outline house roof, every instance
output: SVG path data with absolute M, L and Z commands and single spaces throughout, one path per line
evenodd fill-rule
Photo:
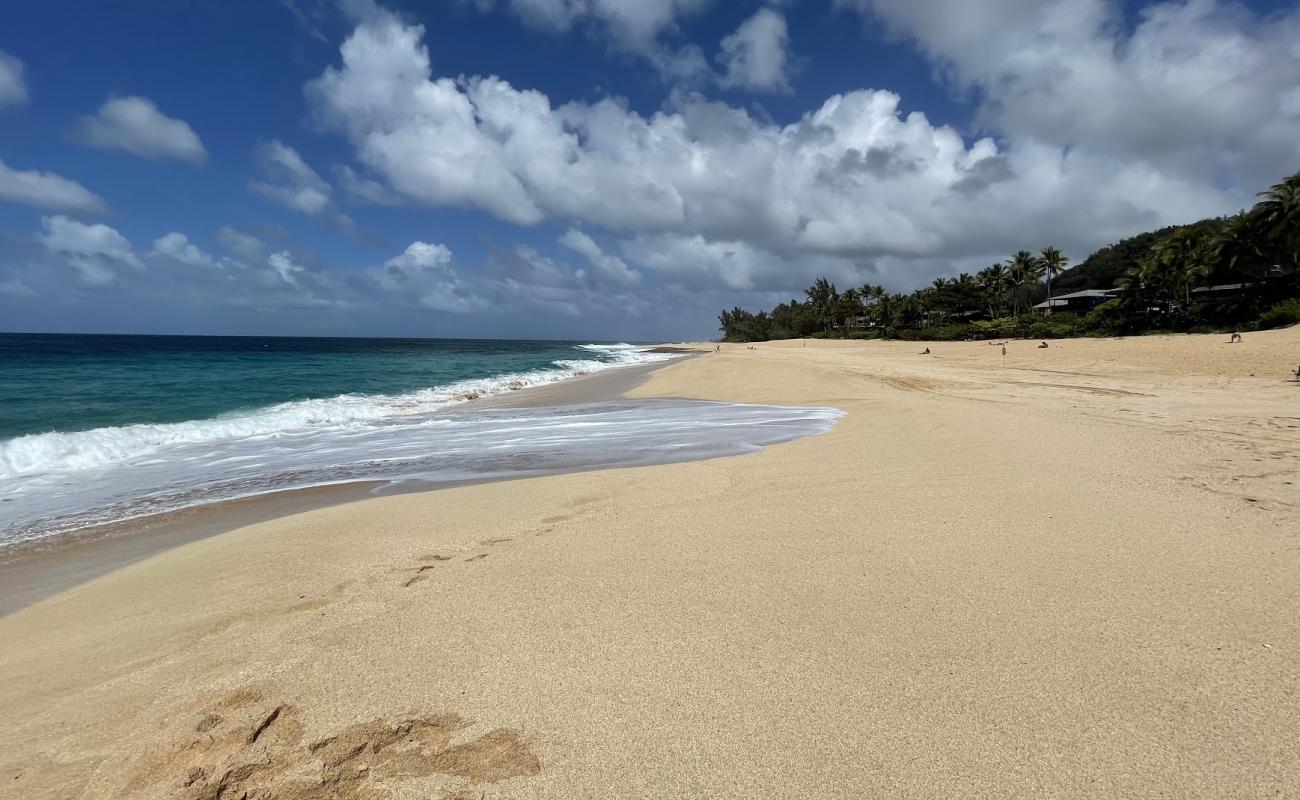
M 1078 291 L 1071 293 L 1053 296 L 1052 300 L 1065 300 L 1081 298 L 1109 297 L 1116 291 L 1112 289 L 1088 289 Z
M 1223 284 L 1204 287 L 1199 287 L 1192 289 L 1192 293 L 1202 293 L 1222 291 L 1237 290 L 1243 289 L 1254 284 L 1250 283 L 1233 283 L 1229 284 Z
M 1062 307 L 1067 306 L 1070 300 L 1088 298 L 1108 298 L 1114 295 L 1115 290 L 1088 289 L 1055 296 L 1032 307 L 1036 309 L 1045 309 L 1051 307 Z

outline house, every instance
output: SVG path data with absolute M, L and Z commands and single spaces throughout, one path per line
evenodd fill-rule
M 1077 313 L 1085 313 L 1118 295 L 1118 290 L 1112 289 L 1108 290 L 1088 289 L 1055 296 L 1041 303 L 1034 305 L 1033 309 L 1042 312 L 1045 316 L 1053 311 L 1065 311 Z
M 1221 298 L 1237 296 L 1242 294 L 1255 283 L 1231 283 L 1208 286 L 1198 287 L 1191 290 L 1190 294 L 1200 299 L 1209 298 Z

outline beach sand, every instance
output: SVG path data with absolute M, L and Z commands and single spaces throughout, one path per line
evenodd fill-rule
M 920 343 L 798 342 L 734 345 L 656 370 L 629 395 L 837 406 L 848 413 L 831 432 L 735 458 L 503 482 L 362 500 L 259 523 L 162 552 L 0 618 L 0 796 L 19 798 L 816 798 L 1283 797 L 1300 795 L 1300 388 L 1285 380 L 1300 361 L 1300 328 L 1225 341 L 1226 335 L 1009 343 L 1007 356 L 986 343 Z

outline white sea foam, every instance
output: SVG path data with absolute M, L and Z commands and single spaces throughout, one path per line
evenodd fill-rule
M 554 369 L 501 375 L 483 379 L 467 380 L 398 395 L 383 396 L 353 394 L 291 402 L 199 420 L 176 423 L 117 426 L 81 431 L 32 434 L 0 442 L 0 480 L 56 472 L 69 472 L 128 463 L 174 447 L 282 436 L 305 430 L 325 431 L 364 427 L 392 417 L 426 414 L 477 398 L 552 383 L 608 369 L 667 360 L 674 356 L 651 352 L 651 348 L 627 344 L 602 345 L 590 344 L 575 347 L 600 358 L 553 361 Z
M 410 481 L 445 482 L 676 461 L 740 453 L 828 429 L 841 413 L 835 410 L 684 401 L 627 401 L 564 407 L 484 410 L 455 408 L 468 400 L 614 368 L 673 358 L 636 345 L 590 345 L 575 347 L 581 357 L 554 361 L 552 369 L 463 381 L 392 396 L 347 395 L 286 403 L 209 419 L 170 424 L 136 425 L 24 436 L 0 443 L 0 546 L 111 522 L 276 491 L 359 481 Z
M 842 413 L 834 409 L 767 406 L 685 400 L 639 400 L 556 407 L 485 410 L 446 410 L 425 414 L 401 414 L 344 426 L 301 427 L 267 435 L 173 443 L 156 447 L 148 458 L 19 476 L 0 483 L 0 544 L 31 540 L 62 532 L 225 500 L 290 489 L 360 481 L 422 481 L 439 483 L 680 461 L 751 452 L 763 446 L 829 430 Z

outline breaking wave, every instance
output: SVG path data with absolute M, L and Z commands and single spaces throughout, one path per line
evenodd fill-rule
M 674 356 L 655 352 L 650 347 L 622 344 L 581 344 L 574 348 L 592 357 L 551 362 L 554 368 L 461 381 L 396 395 L 345 394 L 333 397 L 286 402 L 211 418 L 174 423 L 125 425 L 80 431 L 31 434 L 0 442 L 0 481 L 26 476 L 109 467 L 147 459 L 171 448 L 243 441 L 271 440 L 304 431 L 346 433 L 350 428 L 358 430 L 396 418 L 425 414 L 475 399 L 525 388 L 545 385 L 604 370 L 668 360 Z

